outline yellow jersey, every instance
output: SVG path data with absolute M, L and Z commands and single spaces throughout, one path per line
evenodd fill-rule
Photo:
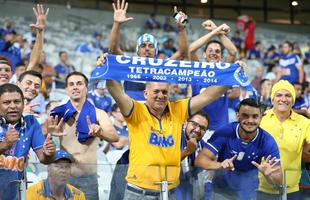
M 174 102 L 168 102 L 168 106 L 163 114 L 161 119 L 159 119 L 150 113 L 146 105 L 133 100 L 133 108 L 129 116 L 125 118 L 128 128 L 130 143 L 129 166 L 126 178 L 127 182 L 146 189 L 155 190 L 160 190 L 160 185 L 155 183 L 166 180 L 173 183 L 169 187 L 169 189 L 175 188 L 179 182 L 181 154 L 181 140 L 182 126 L 188 117 L 189 113 L 189 99 L 184 99 Z
M 42 180 L 38 183 L 28 188 L 26 194 L 26 198 L 30 200 L 54 200 L 53 196 L 52 196 L 49 184 L 47 178 L 46 180 Z M 65 188 L 64 194 L 65 198 L 63 199 L 68 200 L 84 200 L 86 199 L 84 193 L 73 186 L 69 184 L 67 184 Z
M 286 173 L 286 178 L 287 192 L 290 193 L 294 192 L 299 191 L 299 186 L 298 186 L 301 175 L 301 164 L 303 148 L 304 142 L 310 143 L 310 120 L 292 111 L 291 115 L 288 119 L 281 123 L 276 116 L 271 108 L 270 110 L 266 111 L 266 115 L 262 119 L 260 126 L 262 128 L 272 135 L 277 142 L 280 154 L 282 173 Z M 263 175 L 259 172 L 259 191 L 274 194 L 279 194 L 278 189 L 267 182 Z

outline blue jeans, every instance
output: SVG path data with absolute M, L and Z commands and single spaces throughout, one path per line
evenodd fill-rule
M 18 199 L 19 193 L 20 180 L 18 178 L 17 172 L 5 170 L 0 170 L 0 199 L 3 200 L 14 200 Z
M 111 188 L 109 198 L 109 200 L 122 200 L 124 197 L 125 190 L 126 188 L 127 182 L 125 179 L 127 173 L 128 167 L 128 165 L 122 164 L 117 164 L 113 172 L 113 176 L 111 182 Z

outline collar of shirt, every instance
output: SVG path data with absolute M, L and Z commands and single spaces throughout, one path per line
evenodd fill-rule
M 50 186 L 49 185 L 48 180 L 47 178 L 44 182 L 44 196 L 49 197 L 53 197 Z M 67 186 L 65 186 L 64 197 L 65 195 L 65 200 L 67 200 L 73 197 L 72 193 L 71 192 Z
M 274 112 L 273 109 L 269 109 L 271 110 L 266 111 L 266 116 L 270 118 L 272 117 L 276 117 Z M 290 113 L 289 119 L 292 120 L 296 121 L 297 119 L 297 113 L 295 113 L 292 109 L 291 111 L 291 115 Z

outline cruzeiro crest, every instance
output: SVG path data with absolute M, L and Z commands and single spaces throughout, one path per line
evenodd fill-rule
M 250 81 L 247 76 L 243 71 L 241 67 L 239 67 L 239 68 L 235 70 L 234 74 L 234 78 L 239 82 L 242 87 L 244 87 L 249 86 L 251 82 Z
M 105 61 L 106 61 L 104 65 L 100 66 L 97 66 L 94 71 L 93 71 L 91 76 L 93 80 L 94 79 L 104 79 L 104 75 L 108 72 L 109 66 L 108 56 L 105 57 Z

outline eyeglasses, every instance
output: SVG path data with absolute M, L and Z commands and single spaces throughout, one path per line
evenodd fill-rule
M 195 128 L 199 127 L 200 129 L 200 130 L 205 132 L 207 129 L 207 127 L 199 124 L 200 123 L 198 123 L 194 121 L 188 121 L 192 123 L 192 124 Z

